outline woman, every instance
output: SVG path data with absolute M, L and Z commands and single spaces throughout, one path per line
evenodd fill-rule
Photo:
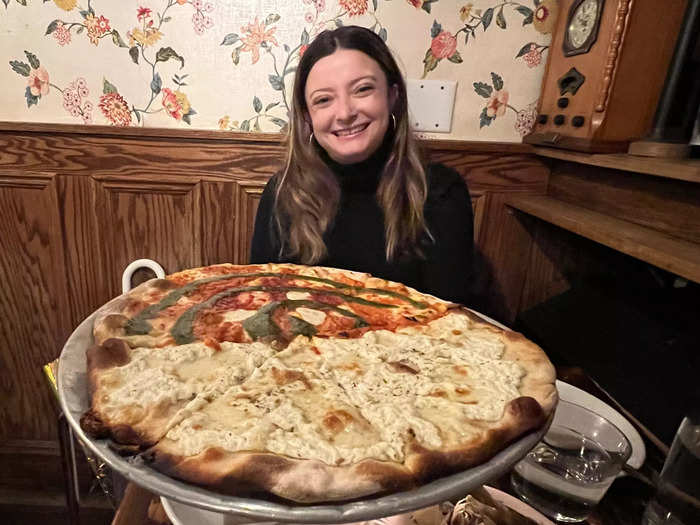
M 473 223 L 470 197 L 465 183 L 457 173 L 439 164 L 424 165 L 410 130 L 406 90 L 399 68 L 384 42 L 370 30 L 355 26 L 344 26 L 332 31 L 324 31 L 308 46 L 299 63 L 294 84 L 285 168 L 271 179 L 263 192 L 257 213 L 251 251 L 251 263 L 280 262 L 328 266 L 367 272 L 379 277 L 400 282 L 444 299 L 465 303 L 467 299 L 473 242 Z

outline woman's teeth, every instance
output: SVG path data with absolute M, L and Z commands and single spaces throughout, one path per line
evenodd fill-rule
M 363 125 L 354 126 L 354 127 L 343 130 L 341 130 L 334 132 L 337 136 L 349 136 L 360 132 L 364 130 L 368 125 L 369 124 L 361 124 Z

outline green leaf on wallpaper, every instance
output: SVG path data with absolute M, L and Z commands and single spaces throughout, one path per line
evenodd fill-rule
M 243 121 L 242 121 L 239 127 L 240 130 L 243 131 L 249 131 L 250 129 L 250 124 L 249 120 L 245 120 Z
M 421 5 L 421 9 L 428 13 L 431 13 L 431 2 L 427 1 Z
M 487 114 L 487 109 L 488 108 L 484 107 L 480 115 L 480 128 L 482 128 L 485 126 L 489 126 L 494 119 L 496 117 L 489 117 Z
M 168 16 L 162 19 L 163 24 L 164 23 L 170 22 L 172 19 L 172 17 Z
M 280 15 L 276 13 L 273 13 L 268 15 L 265 21 L 266 26 L 274 23 L 280 20 Z
M 481 20 L 484 30 L 485 31 L 490 25 L 492 21 L 493 15 L 493 8 L 488 8 L 483 14 Z
M 12 69 L 17 73 L 23 76 L 28 77 L 30 73 L 31 69 L 29 64 L 19 61 L 10 61 L 9 63 Z
M 431 38 L 435 38 L 436 37 L 442 32 L 442 28 L 441 24 L 438 23 L 435 19 L 430 31 L 431 37 Z
M 221 44 L 219 45 L 231 45 L 239 41 L 239 36 L 235 33 L 228 33 L 224 38 Z
M 138 123 L 140 123 L 141 119 L 140 113 L 132 104 L 132 108 L 131 109 L 135 116 Z
M 119 34 L 117 30 L 112 30 L 111 35 L 112 33 L 112 39 L 114 44 L 121 48 L 125 48 L 129 47 L 123 40 Z
M 283 48 L 286 53 L 289 53 L 290 49 L 288 45 L 287 44 L 283 44 Z
M 256 132 L 261 132 L 261 130 L 258 119 L 256 118 L 254 123 L 253 130 Z
M 2 1 L 4 4 L 7 9 L 7 7 L 8 5 L 10 0 L 2 0 Z
M 27 1 L 25 0 L 16 0 L 18 4 L 25 6 L 27 5 Z
M 497 74 L 491 71 L 491 75 L 493 83 L 494 88 L 498 91 L 499 91 L 504 88 L 503 87 L 503 81 L 501 77 Z
M 503 13 L 503 7 L 501 7 L 501 8 L 498 12 L 496 19 L 496 25 L 502 29 L 506 29 L 507 26 L 505 17 Z
M 91 15 L 90 11 L 86 10 L 82 10 L 78 12 L 80 13 L 80 15 L 84 18 L 86 18 L 90 13 Z
M 378 34 L 381 39 L 385 42 L 386 42 L 388 36 L 386 28 L 381 28 Z
M 255 112 L 259 114 L 262 109 L 262 103 L 259 98 L 260 97 L 254 96 L 253 101 L 253 107 Z
M 482 82 L 474 82 L 473 85 L 476 93 L 481 96 L 485 98 L 489 98 L 491 96 L 493 89 L 490 85 Z
M 235 48 L 231 55 L 234 65 L 238 65 L 240 60 L 240 56 L 241 48 L 239 47 Z
M 32 106 L 37 104 L 40 97 L 41 96 L 36 96 L 31 93 L 31 87 L 27 86 L 25 91 L 25 95 L 27 102 L 27 106 L 28 108 Z
M 58 20 L 53 20 L 47 27 L 45 34 L 45 35 L 49 35 L 55 31 L 57 27 L 59 22 L 63 22 L 62 21 L 57 19 Z
M 523 26 L 529 24 L 533 22 L 534 12 L 529 8 L 525 6 L 517 6 L 515 9 L 525 17 L 523 21 Z
M 170 59 L 176 59 L 181 62 L 180 70 L 184 65 L 184 58 L 181 56 L 170 47 L 165 47 L 158 50 L 156 54 L 156 62 L 166 61 Z
M 112 84 L 105 78 L 103 80 L 103 94 L 115 93 L 119 93 L 116 87 Z
M 341 19 L 337 18 L 333 20 L 335 24 L 338 28 L 343 26 L 343 23 Z
M 188 124 L 188 125 L 192 125 L 191 124 L 190 114 L 186 114 L 182 116 L 182 120 Z
M 266 112 L 275 107 L 280 104 L 278 103 L 280 102 L 275 102 L 268 104 L 265 108 L 265 112 Z
M 376 11 L 377 9 L 377 0 L 372 0 L 373 4 L 373 10 Z
M 516 59 L 524 55 L 529 52 L 532 45 L 536 43 L 532 42 L 528 42 L 520 49 L 518 53 L 515 57 Z
M 279 91 L 283 91 L 284 89 L 284 84 L 283 80 L 280 76 L 276 75 L 270 74 L 268 78 L 271 85 L 274 90 Z
M 455 51 L 452 55 L 448 57 L 448 61 L 455 63 L 462 63 L 463 61 L 462 57 L 458 51 Z
M 300 42 L 303 46 L 304 45 L 309 43 L 309 35 L 306 29 L 304 29 L 302 33 Z
M 271 117 L 270 120 L 272 123 L 280 127 L 281 128 L 287 125 L 287 123 L 285 120 L 275 117 Z
M 427 76 L 427 73 L 433 70 L 438 66 L 439 60 L 433 54 L 430 48 L 429 48 L 426 53 L 425 57 L 423 61 L 424 65 L 424 70 L 423 77 Z
M 152 91 L 156 95 L 160 93 L 162 86 L 162 80 L 159 74 L 159 73 L 156 72 L 153 76 L 152 80 L 150 84 L 150 87 Z
M 38 69 L 40 65 L 40 63 L 37 57 L 32 53 L 25 50 L 25 54 L 30 64 L 33 69 Z
M 132 60 L 135 64 L 138 64 L 139 58 L 139 48 L 136 46 L 134 46 L 129 49 L 129 54 Z

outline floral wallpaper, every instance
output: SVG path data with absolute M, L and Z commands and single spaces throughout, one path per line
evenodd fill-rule
M 0 120 L 119 126 L 183 127 L 276 133 L 286 127 L 294 73 L 299 60 L 314 37 L 323 30 L 351 24 L 366 26 L 383 38 L 395 54 L 407 78 L 445 79 L 458 81 L 452 130 L 449 134 L 421 133 L 428 138 L 518 142 L 531 128 L 554 23 L 558 12 L 558 0 L 163 0 L 0 0 L 0 80 L 4 88 L 0 93 Z

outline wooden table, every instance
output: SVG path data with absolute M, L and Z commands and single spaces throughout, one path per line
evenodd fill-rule
M 616 480 L 586 522 L 589 525 L 639 525 L 646 504 L 653 494 L 653 489 L 645 482 L 630 475 Z M 640 433 L 647 449 L 647 456 L 643 465 L 639 471 L 641 476 L 653 480 L 660 470 L 668 450 L 666 446 L 622 407 L 598 385 L 591 380 L 580 368 L 558 368 L 557 373 L 559 379 L 583 389 L 609 404 L 625 415 Z M 134 484 L 130 483 L 111 525 L 171 525 L 160 503 L 158 496 Z M 512 494 L 509 482 L 509 475 L 493 481 L 490 485 Z

